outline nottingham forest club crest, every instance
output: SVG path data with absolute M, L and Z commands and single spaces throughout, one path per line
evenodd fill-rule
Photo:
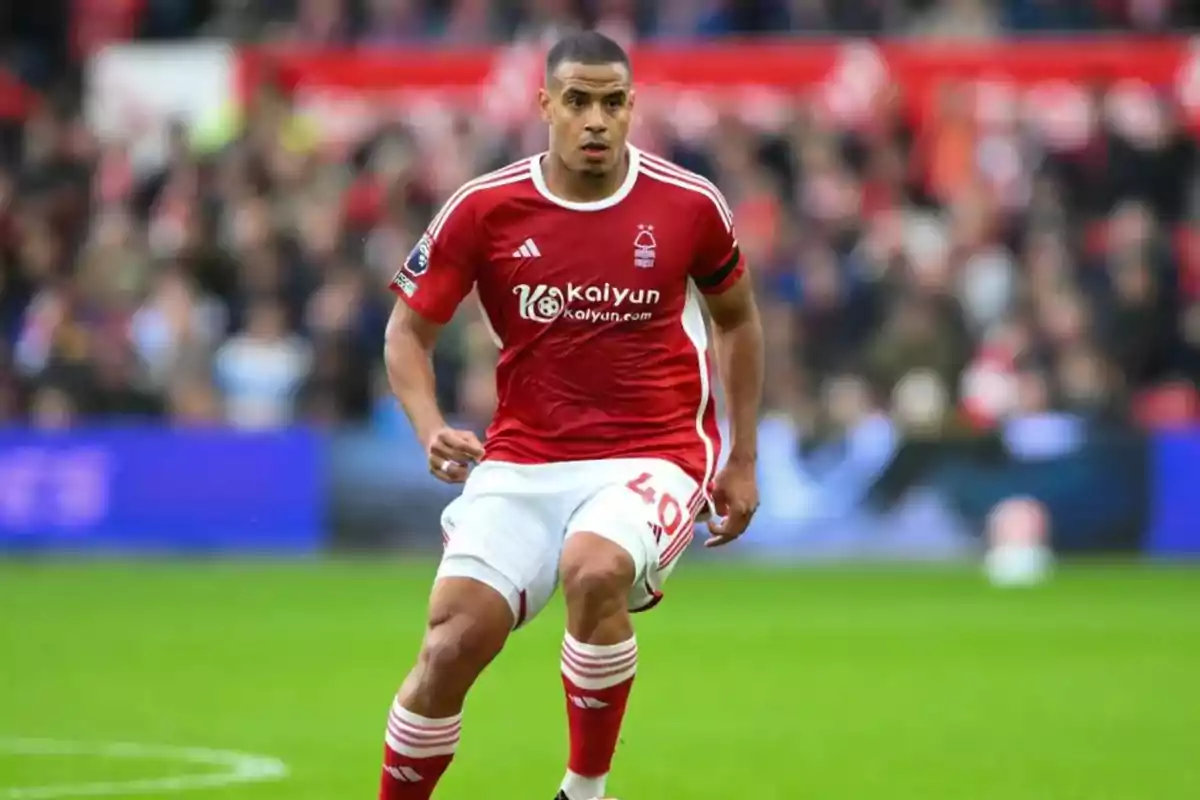
M 638 232 L 633 243 L 635 267 L 644 269 L 653 267 L 655 263 L 657 243 L 653 233 L 654 229 L 653 225 L 642 224 L 638 226 Z

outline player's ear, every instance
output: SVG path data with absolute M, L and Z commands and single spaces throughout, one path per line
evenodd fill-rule
M 629 111 L 631 112 L 635 111 L 637 96 L 637 91 L 631 88 L 629 91 L 627 105 Z
M 541 117 L 544 122 L 549 123 L 552 121 L 551 108 L 552 97 L 545 87 L 539 87 L 538 94 L 538 101 Z

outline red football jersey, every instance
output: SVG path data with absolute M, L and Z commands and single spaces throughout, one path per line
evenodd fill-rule
M 721 293 L 734 284 L 745 271 L 728 205 L 714 184 L 667 161 L 630 147 L 628 176 L 615 195 L 597 202 L 572 202 L 553 196 L 544 183 L 540 154 L 466 183 L 443 207 L 392 282 L 392 289 L 422 317 L 445 324 L 473 287 L 500 351 L 496 373 L 498 408 L 485 440 L 488 460 L 533 463 L 651 456 L 675 462 L 705 488 L 714 473 L 720 449 L 701 293 Z

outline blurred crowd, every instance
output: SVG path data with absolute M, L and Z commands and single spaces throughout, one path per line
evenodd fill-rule
M 636 141 L 714 179 L 735 207 L 741 243 L 759 283 L 768 343 L 767 406 L 815 436 L 882 412 L 914 434 L 942 435 L 1020 418 L 1050 422 L 1064 418 L 1165 425 L 1196 417 L 1200 373 L 1200 171 L 1196 142 L 1164 98 L 1145 96 L 1103 112 L 1086 134 L 1057 138 L 1019 124 L 981 126 L 970 87 L 947 86 L 935 114 L 919 121 L 904 112 L 900 92 L 883 92 L 865 122 L 839 126 L 798 100 L 767 130 L 729 114 L 702 133 L 682 133 L 663 112 L 646 111 Z M 402 424 L 381 375 L 381 338 L 392 299 L 384 287 L 438 206 L 461 182 L 545 145 L 537 121 L 499 129 L 478 113 L 461 112 L 447 135 L 429 136 L 400 124 L 385 125 L 347 150 L 322 148 L 313 125 L 278 86 L 264 85 L 230 134 L 216 143 L 178 126 L 164 162 L 149 170 L 132 162 L 126 142 L 97 142 L 81 118 L 77 93 L 51 92 L 0 142 L 0 418 L 58 428 L 91 417 L 157 417 L 181 424 L 224 421 L 240 427 L 367 424 L 385 430 Z M 786 19 L 794 28 L 870 27 L 870 15 L 932 20 L 984 10 L 1019 27 L 1045 17 L 1095 25 L 1116 16 L 1166 20 L 1189 4 L 1050 0 L 821 3 L 725 3 L 688 0 L 643 20 L 641 3 L 599 2 L 590 11 L 636 17 L 639 33 L 670 34 L 670 16 L 688 11 L 688 31 L 717 34 Z M 332 43 L 356 31 L 421 38 L 497 4 L 392 2 L 297 1 L 290 33 Z M 443 406 L 480 425 L 492 413 L 494 347 L 467 303 L 439 346 L 436 364 Z M 512 30 L 513 20 L 574 19 L 574 4 L 538 0 L 503 5 L 508 27 L 488 28 L 486 38 Z M 228 14 L 289 4 L 209 3 L 208 25 Z M 196 8 L 196 4 L 151 0 L 127 6 L 149 16 Z M 392 28 L 377 21 L 384 9 L 397 15 Z
M 210 25 L 240 34 L 279 36 L 334 45 L 355 41 L 371 44 L 394 44 L 429 39 L 468 45 L 555 34 L 560 29 L 581 24 L 598 27 L 617 37 L 669 39 L 773 33 L 787 31 L 806 33 L 852 32 L 872 34 L 899 32 L 931 35 L 990 36 L 1009 31 L 1112 29 L 1159 31 L 1195 24 L 1200 15 L 1193 4 L 1179 0 L 864 0 L 560 0 L 263 0 L 257 3 L 215 1 Z M 160 12 L 158 17 L 184 22 L 177 9 L 191 5 L 177 0 L 149 0 L 149 6 L 175 10 L 174 17 Z
M 56 64 L 91 51 L 106 41 L 136 37 L 162 39 L 202 36 L 260 40 L 266 38 L 333 46 L 360 44 L 383 46 L 434 41 L 441 45 L 466 46 L 552 36 L 564 28 L 582 24 L 596 27 L 621 39 L 685 39 L 794 32 L 807 35 L 839 33 L 933 36 L 981 38 L 1024 32 L 1101 30 L 1150 33 L 1182 30 L 1200 25 L 1200 6 L 1189 0 L 669 0 L 345 0 L 42 0 L 36 3 L 5 3 L 0 14 L 0 57 L 18 61 L 30 76 L 46 78 Z

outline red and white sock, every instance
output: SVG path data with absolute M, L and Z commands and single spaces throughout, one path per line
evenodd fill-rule
M 562 653 L 562 675 L 566 693 L 570 740 L 570 755 L 567 773 L 561 788 L 570 800 L 593 800 L 604 796 L 608 776 L 619 737 L 620 729 L 637 668 L 637 648 L 636 637 L 615 645 L 593 645 L 581 643 L 568 634 L 564 638 Z
M 450 764 L 458 745 L 461 731 L 461 714 L 443 719 L 431 719 L 414 714 L 403 708 L 398 700 L 393 704 L 389 717 L 379 800 L 429 800 L 437 783 Z

